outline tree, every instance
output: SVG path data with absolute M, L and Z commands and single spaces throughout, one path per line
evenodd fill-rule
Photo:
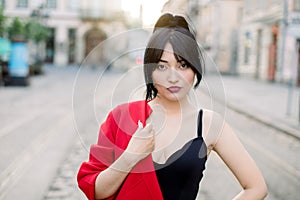
M 41 23 L 34 19 L 29 20 L 25 26 L 25 27 L 27 38 L 32 40 L 38 44 L 39 43 L 46 40 L 48 38 L 49 34 L 48 28 L 41 24 Z
M 8 32 L 10 40 L 15 41 L 25 41 L 27 39 L 26 36 L 25 24 L 20 21 L 18 17 L 14 17 L 12 22 L 8 28 Z
M 45 41 L 49 36 L 49 33 L 48 28 L 41 24 L 38 20 L 34 19 L 30 19 L 26 24 L 25 27 L 26 33 L 26 37 L 30 40 L 34 42 L 35 48 L 38 50 L 34 52 L 34 59 L 32 64 L 31 62 L 31 74 L 38 74 L 42 73 L 43 58 L 41 49 L 44 49 L 45 47 L 43 45 Z
M 5 25 L 6 20 L 6 16 L 4 16 L 3 9 L 0 5 L 0 37 L 3 37 L 5 32 L 6 32 L 6 23 Z
M 38 74 L 42 73 L 43 58 L 42 53 L 43 53 L 42 49 L 44 49 L 43 42 L 48 38 L 49 34 L 48 28 L 41 24 L 38 20 L 34 19 L 30 19 L 25 23 L 22 22 L 19 18 L 15 17 L 8 28 L 8 33 L 9 37 L 12 42 L 27 42 L 27 39 L 28 40 L 32 41 L 34 46 L 29 50 L 30 52 L 30 73 L 33 74 Z

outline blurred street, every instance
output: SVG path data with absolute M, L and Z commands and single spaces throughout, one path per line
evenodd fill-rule
M 157 19 L 164 13 L 169 13 L 186 18 L 190 32 L 194 35 L 205 60 L 204 76 L 199 88 L 189 94 L 193 102 L 199 107 L 213 110 L 221 114 L 232 127 L 263 173 L 269 189 L 268 200 L 297 200 L 300 195 L 300 162 L 299 158 L 300 146 L 300 0 L 247 1 L 243 0 L 230 1 L 214 0 L 111 0 L 107 1 L 91 0 L 0 0 L 0 189 L 0 200 L 79 200 L 86 199 L 84 194 L 78 188 L 76 178 L 79 165 L 88 159 L 89 146 L 97 142 L 99 126 L 110 110 L 121 103 L 144 98 L 144 79 L 140 65 L 144 59 L 144 51 Z M 211 153 L 207 163 L 197 200 L 207 200 L 232 199 L 241 189 L 233 175 L 215 153 Z M 107 66 L 107 72 L 100 66 Z
M 96 143 L 99 125 L 109 111 L 119 100 L 111 101 L 111 95 L 115 95 L 113 99 L 124 98 L 114 94 L 122 92 L 126 94 L 132 91 L 118 91 L 115 86 L 122 85 L 126 74 L 115 71 L 110 71 L 103 74 L 101 70 L 85 68 L 79 71 L 78 67 L 61 67 L 45 66 L 45 75 L 31 77 L 30 87 L 0 87 L 0 116 L 1 120 L 0 135 L 0 200 L 25 199 L 35 200 L 48 199 L 61 199 L 68 200 L 85 199 L 84 195 L 77 187 L 76 176 L 80 163 L 88 159 L 89 144 Z M 299 104 L 299 88 L 293 88 L 293 97 L 291 103 L 291 111 L 288 116 L 286 110 L 288 91 L 288 86 L 281 84 L 276 84 L 233 76 L 222 76 L 226 96 L 225 101 L 227 107 L 225 117 L 261 169 L 268 185 L 269 193 L 267 199 L 276 200 L 286 199 L 295 200 L 299 198 L 300 192 L 300 163 L 299 159 L 300 145 L 298 114 Z M 227 199 L 232 199 L 241 189 L 234 177 L 221 160 L 214 153 L 210 155 L 198 199 L 204 200 Z M 201 84 L 201 105 L 209 107 L 210 97 Z M 208 74 L 203 80 L 207 83 L 214 82 L 217 76 Z M 214 102 L 222 106 L 222 96 L 216 95 Z M 142 80 L 142 76 L 131 80 Z

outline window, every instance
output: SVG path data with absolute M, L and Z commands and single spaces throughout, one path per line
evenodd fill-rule
M 296 11 L 300 11 L 300 0 L 294 0 L 294 10 Z
M 245 0 L 244 3 L 244 9 L 245 15 L 249 16 L 250 15 L 252 14 L 253 6 L 254 6 L 253 2 L 250 1 L 252 0 Z
M 249 60 L 251 51 L 251 36 L 250 32 L 246 32 L 245 34 L 244 47 L 244 64 L 249 64 Z
M 68 7 L 70 10 L 74 10 L 75 11 L 79 10 L 80 6 L 80 0 L 69 0 L 68 3 Z
M 53 9 L 57 7 L 56 2 L 56 0 L 46 0 L 46 8 L 48 8 Z
M 237 20 L 236 18 L 237 22 L 237 23 L 241 23 L 242 20 L 244 16 L 243 15 L 243 11 L 244 13 L 243 7 L 239 7 L 237 11 Z
M 17 8 L 27 8 L 28 6 L 28 0 L 18 0 L 17 3 Z

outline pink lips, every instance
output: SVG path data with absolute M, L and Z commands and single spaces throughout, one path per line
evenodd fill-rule
M 176 93 L 180 91 L 181 89 L 181 87 L 176 86 L 173 86 L 169 87 L 166 89 L 172 93 Z

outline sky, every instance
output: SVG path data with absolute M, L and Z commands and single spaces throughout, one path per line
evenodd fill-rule
M 123 10 L 129 12 L 132 18 L 138 18 L 140 13 L 140 5 L 142 5 L 143 9 L 143 25 L 146 26 L 152 26 L 161 14 L 161 10 L 163 5 L 168 1 L 166 0 L 122 0 L 122 6 Z

